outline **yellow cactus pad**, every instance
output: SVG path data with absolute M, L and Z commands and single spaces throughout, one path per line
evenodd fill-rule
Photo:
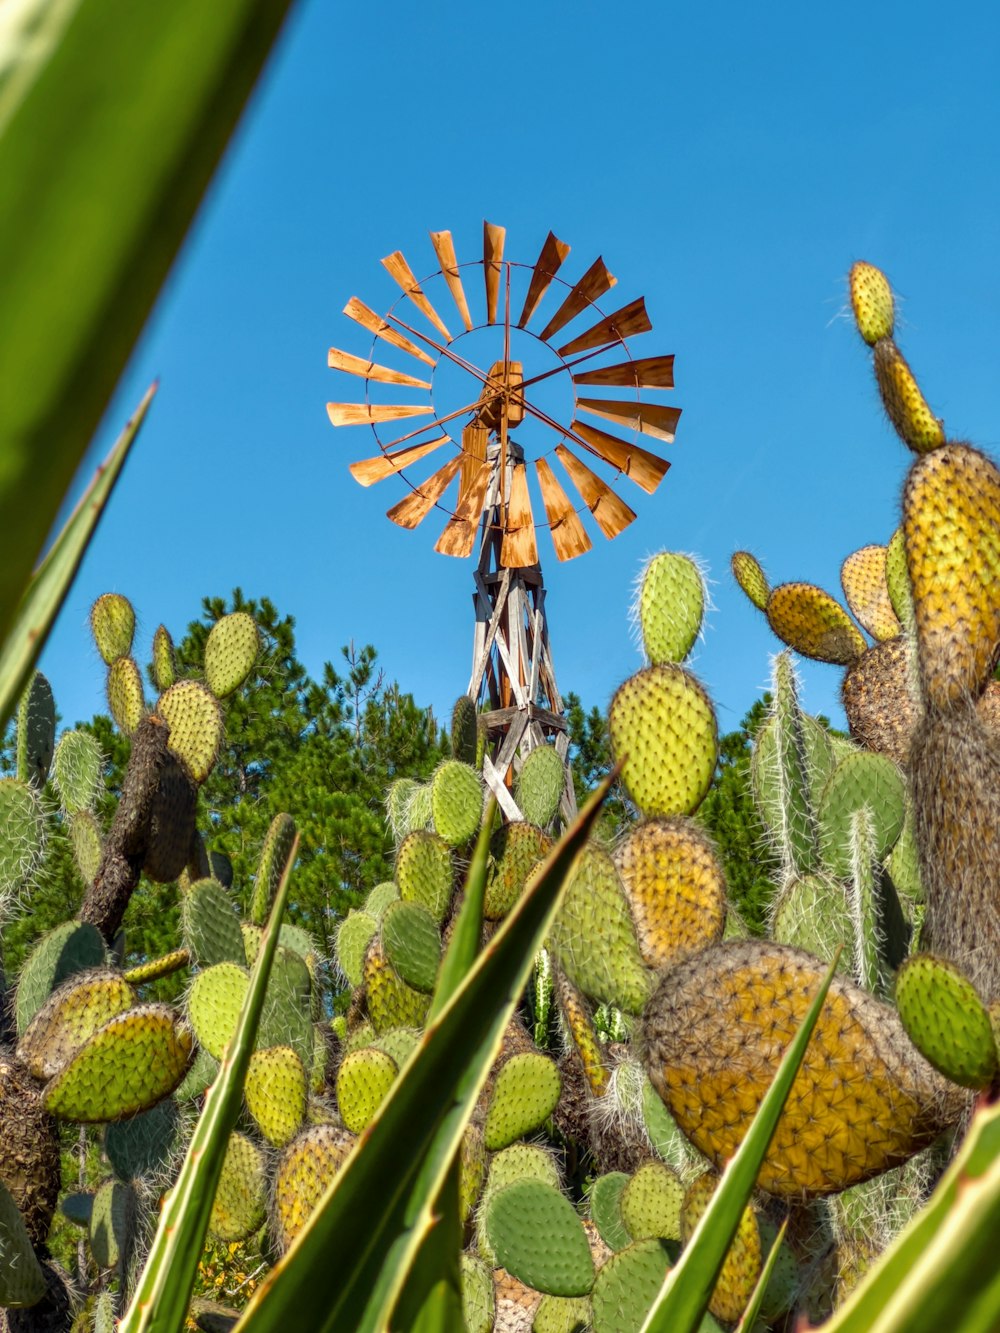
M 886 548 L 873 543 L 859 549 L 846 558 L 841 569 L 841 582 L 850 610 L 861 625 L 877 640 L 884 641 L 897 636 L 902 628 L 891 601 L 886 578 Z
M 197 782 L 204 782 L 212 770 L 222 738 L 223 730 L 221 709 L 213 694 L 198 682 L 188 680 L 177 683 L 161 696 L 156 706 L 156 713 L 170 727 L 169 748 L 182 762 L 192 778 Z
M 879 340 L 875 348 L 874 369 L 883 405 L 891 423 L 904 443 L 916 453 L 925 453 L 939 447 L 945 443 L 944 423 L 935 417 L 927 403 L 907 362 L 890 337 Z
M 877 645 L 849 667 L 842 681 L 841 696 L 852 738 L 867 750 L 886 755 L 900 765 L 906 765 L 912 735 L 920 712 L 911 684 L 911 667 L 909 659 L 914 647 L 908 637 L 900 635 Z
M 731 558 L 731 569 L 738 585 L 752 603 L 761 610 L 766 610 L 767 602 L 771 590 L 767 578 L 761 565 L 751 553 L 746 551 L 736 551 Z
M 904 536 L 910 580 L 913 590 L 921 681 L 928 704 L 944 709 L 963 697 L 980 695 L 991 677 L 1000 636 L 1000 472 L 983 454 L 965 444 L 949 444 L 913 465 L 903 495 Z
M 386 958 L 381 942 L 375 941 L 367 952 L 363 966 L 363 979 L 366 992 L 368 1012 L 376 1032 L 381 1033 L 400 1027 L 419 1027 L 423 1024 L 432 997 L 415 990 L 400 979 Z
M 865 640 L 843 607 L 822 589 L 807 583 L 799 582 L 780 585 L 773 590 L 767 604 L 766 613 L 771 628 L 784 643 L 805 657 L 838 665 L 847 665 L 859 658 L 866 650 Z
M 650 967 L 661 969 L 722 939 L 726 916 L 725 875 L 705 835 L 691 822 L 681 819 L 648 821 L 633 826 L 615 853 L 615 860 L 636 927 L 642 959 Z
M 135 1004 L 136 994 L 120 974 L 109 969 L 76 975 L 56 990 L 36 1014 L 18 1044 L 17 1054 L 34 1078 L 45 1079 L 53 1077 L 87 1040 L 111 1018 Z
M 738 1228 L 725 1259 L 708 1306 L 710 1313 L 729 1324 L 739 1320 L 753 1293 L 762 1268 L 762 1246 L 756 1218 L 749 1204 L 743 1211 Z M 681 1230 L 683 1242 L 688 1242 L 712 1198 L 719 1180 L 713 1173 L 704 1173 L 691 1183 L 685 1194 L 681 1211 Z
M 266 1182 L 264 1157 L 259 1147 L 244 1134 L 235 1131 L 229 1139 L 209 1222 L 209 1232 L 226 1243 L 234 1243 L 246 1239 L 261 1227 L 266 1217 Z
M 355 1137 L 347 1131 L 329 1124 L 319 1124 L 310 1127 L 294 1139 L 285 1150 L 278 1165 L 274 1187 L 274 1237 L 283 1251 L 289 1247 L 310 1216 L 332 1180 L 346 1160 L 355 1142 Z
M 666 972 L 647 1009 L 643 1025 L 650 1079 L 687 1138 L 720 1169 L 739 1147 L 824 976 L 826 965 L 803 951 L 762 940 L 745 940 L 716 946 Z M 836 976 L 762 1166 L 757 1184 L 773 1194 L 805 1198 L 841 1190 L 907 1160 L 961 1114 L 965 1094 L 938 1076 L 912 1046 L 895 1011 L 843 977 Z
M 614 755 L 623 759 L 622 780 L 632 800 L 649 817 L 663 817 L 694 812 L 708 791 L 718 755 L 717 722 L 710 700 L 699 682 L 679 665 L 662 665 L 643 669 L 623 683 L 613 697 L 609 712 L 609 728 Z
M 107 681 L 107 693 L 109 710 L 122 733 L 131 736 L 136 731 L 145 711 L 145 705 L 141 675 L 132 657 L 124 656 L 115 660 L 109 669 Z
M 610 1082 L 610 1074 L 604 1059 L 602 1046 L 595 1032 L 586 1000 L 563 973 L 559 972 L 556 979 L 561 1011 L 570 1039 L 580 1059 L 590 1091 L 596 1097 L 604 1096 Z
M 894 303 L 891 288 L 884 274 L 876 267 L 866 262 L 858 261 L 852 267 L 849 274 L 849 288 L 851 304 L 857 328 L 864 341 L 873 347 L 882 338 L 891 338 L 894 330 Z
M 255 1051 L 251 1057 L 244 1085 L 244 1094 L 248 1110 L 264 1136 L 269 1142 L 279 1147 L 287 1143 L 302 1126 L 305 1119 L 308 1090 L 306 1072 L 299 1057 L 290 1046 L 274 1046 Z

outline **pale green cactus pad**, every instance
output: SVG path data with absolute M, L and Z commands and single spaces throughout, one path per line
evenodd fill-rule
M 31 786 L 14 778 L 1 778 L 0 783 L 0 895 L 19 894 L 38 869 L 44 857 L 46 840 L 46 821 L 40 798 Z
M 224 961 L 244 965 L 246 958 L 243 937 L 235 905 L 221 884 L 210 877 L 195 882 L 182 899 L 182 919 L 185 944 L 198 964 L 204 968 Z
M 561 1297 L 544 1295 L 537 1308 L 532 1325 L 532 1333 L 582 1333 L 591 1326 L 592 1309 L 588 1297 Z
M 632 614 L 639 627 L 646 656 L 652 664 L 680 663 L 688 656 L 700 631 L 704 611 L 705 593 L 703 576 L 694 560 L 682 554 L 662 552 L 650 558 L 640 576 Z
M 244 1085 L 244 1092 L 247 1108 L 265 1139 L 275 1146 L 282 1147 L 299 1131 L 305 1119 L 308 1091 L 306 1072 L 298 1055 L 290 1046 L 277 1046 L 256 1050 L 251 1057 Z
M 589 1292 L 594 1278 L 594 1264 L 584 1226 L 569 1201 L 558 1191 L 537 1181 L 520 1180 L 490 1196 L 486 1204 L 489 1241 L 500 1265 L 520 1281 L 537 1291 L 558 1296 L 583 1296 Z
M 53 774 L 63 808 L 71 814 L 93 808 L 100 788 L 104 759 L 101 749 L 95 737 L 89 732 L 73 730 L 64 732 L 55 750 L 53 762 Z
M 217 1059 L 221 1059 L 225 1048 L 235 1030 L 249 986 L 249 975 L 246 969 L 232 963 L 220 963 L 201 972 L 195 977 L 187 998 L 188 1014 L 199 1044 Z
M 479 775 L 473 767 L 454 759 L 445 762 L 436 770 L 431 786 L 431 808 L 435 831 L 449 846 L 459 847 L 470 841 L 478 831 L 483 809 L 483 790 Z
M 449 847 L 441 837 L 422 829 L 409 834 L 400 846 L 396 859 L 395 878 L 402 900 L 419 902 L 430 911 L 435 920 L 441 921 L 451 898 L 453 883 L 453 869 Z
M 360 1134 L 370 1122 L 395 1081 L 398 1071 L 396 1064 L 386 1052 L 372 1048 L 352 1051 L 343 1058 L 337 1073 L 337 1105 L 344 1124 L 352 1133 Z
M 128 600 L 120 594 L 108 593 L 99 597 L 91 607 L 90 618 L 91 630 L 97 647 L 105 663 L 110 666 L 118 659 L 125 656 L 131 652 L 134 636 L 136 621 L 134 610 Z
M 589 1197 L 589 1211 L 591 1219 L 605 1243 L 614 1251 L 623 1249 L 631 1243 L 632 1238 L 623 1220 L 621 1205 L 622 1194 L 630 1179 L 629 1175 L 620 1171 L 604 1173 L 595 1179 L 591 1187 Z
M 124 656 L 116 659 L 109 668 L 107 679 L 107 696 L 110 713 L 122 733 L 129 736 L 134 734 L 145 712 L 145 701 L 141 675 L 135 661 L 130 657 Z
M 771 590 L 767 577 L 760 563 L 749 551 L 736 551 L 731 558 L 731 570 L 738 585 L 753 605 L 765 612 Z
M 136 1001 L 136 994 L 119 973 L 111 970 L 83 973 L 72 977 L 53 993 L 34 1017 L 18 1043 L 17 1055 L 32 1076 L 40 1080 L 53 1078 L 86 1041 L 110 1019 L 130 1008 Z
M 209 1231 L 223 1242 L 234 1243 L 247 1238 L 256 1232 L 265 1221 L 267 1187 L 263 1152 L 244 1134 L 235 1132 L 230 1135 L 209 1222 Z
M 204 782 L 214 766 L 223 734 L 222 716 L 218 702 L 210 691 L 196 681 L 184 680 L 174 685 L 161 696 L 156 705 L 156 714 L 170 727 L 169 748 L 177 757 L 195 782 Z
M 894 763 L 885 756 L 861 751 L 847 756 L 838 763 L 824 786 L 818 805 L 820 840 L 824 862 L 834 875 L 847 879 L 852 869 L 851 815 L 865 806 L 870 812 L 874 855 L 879 861 L 885 857 L 901 833 L 905 815 L 905 787 L 901 773 Z
M 286 813 L 280 813 L 272 820 L 264 840 L 250 908 L 250 919 L 254 924 L 262 925 L 266 922 L 288 858 L 296 832 L 295 821 Z
M 93 883 L 100 865 L 102 853 L 102 842 L 100 830 L 95 817 L 88 811 L 79 811 L 69 817 L 69 829 L 74 858 L 82 879 L 88 885 Z
M 363 905 L 362 910 L 377 921 L 380 920 L 386 909 L 393 902 L 399 900 L 400 896 L 399 889 L 395 882 L 390 880 L 381 883 L 375 886 L 368 895 Z
M 21 697 L 17 713 L 16 740 L 16 770 L 18 778 L 39 790 L 44 786 L 52 763 L 55 740 L 56 715 L 54 698 L 47 678 L 40 672 L 34 670 Z
M 620 1196 L 619 1204 L 622 1220 L 631 1238 L 635 1240 L 654 1238 L 681 1240 L 681 1212 L 685 1190 L 677 1173 L 664 1163 L 647 1163 L 639 1168 L 624 1187 Z
M 164 692 L 176 682 L 177 670 L 173 641 L 166 627 L 160 624 L 154 633 L 152 644 L 152 661 L 151 666 L 154 683 L 160 693 Z
M 361 985 L 364 959 L 368 947 L 378 928 L 377 919 L 366 912 L 352 909 L 341 922 L 337 930 L 335 948 L 335 956 L 338 967 L 350 986 L 355 988 Z
M 224 616 L 216 622 L 209 634 L 205 645 L 204 662 L 206 681 L 213 694 L 218 698 L 224 698 L 244 684 L 256 661 L 260 647 L 260 638 L 256 624 L 251 616 L 245 612 L 236 612 Z
M 486 1147 L 491 1151 L 498 1151 L 541 1126 L 553 1111 L 558 1101 L 562 1085 L 558 1068 L 553 1060 L 539 1052 L 528 1051 L 515 1054 L 506 1061 L 498 1073 L 489 1105 L 484 1131 Z
M 566 783 L 566 766 L 554 746 L 544 745 L 535 748 L 525 757 L 515 783 L 515 799 L 526 822 L 541 828 L 547 827 L 557 814 Z
M 658 1294 L 671 1264 L 671 1256 L 664 1241 L 654 1239 L 638 1241 L 612 1255 L 601 1268 L 594 1281 L 591 1298 L 594 1333 L 639 1333 L 646 1316 Z
M 987 1088 L 997 1076 L 998 1054 L 990 1015 L 972 984 L 952 962 L 929 954 L 917 954 L 906 960 L 896 976 L 896 1001 L 900 1017 L 911 1039 L 927 1060 L 950 1080 L 962 1086 L 977 1089 Z
M 460 1271 L 462 1306 L 462 1315 L 465 1333 L 489 1333 L 493 1330 L 496 1309 L 492 1274 L 483 1261 L 475 1256 L 463 1252 L 460 1256 Z
M 490 1198 L 508 1185 L 520 1180 L 533 1180 L 545 1184 L 558 1191 L 560 1187 L 559 1173 L 551 1154 L 538 1144 L 519 1141 L 492 1155 L 489 1160 L 487 1180 L 476 1216 L 476 1243 L 479 1254 L 491 1268 L 497 1267 L 497 1258 L 490 1245 L 487 1227 L 487 1204 Z

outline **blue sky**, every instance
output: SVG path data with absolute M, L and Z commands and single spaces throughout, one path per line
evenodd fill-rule
M 532 264 L 549 229 L 574 247 L 564 269 L 575 280 L 599 253 L 619 280 L 606 310 L 644 294 L 655 331 L 634 342 L 633 356 L 675 352 L 676 389 L 662 399 L 684 408 L 666 480 L 651 498 L 624 479 L 617 487 L 640 516 L 619 538 L 564 566 L 542 542 L 550 628 L 560 685 L 601 706 L 638 661 L 626 621 L 631 585 L 642 558 L 660 548 L 696 552 L 709 567 L 714 605 L 693 665 L 716 701 L 722 730 L 733 728 L 764 686 L 776 640 L 730 579 L 729 554 L 750 548 L 776 583 L 804 578 L 839 594 L 839 563 L 854 548 L 890 537 L 909 457 L 881 417 L 866 351 L 845 316 L 845 273 L 857 257 L 882 265 L 902 298 L 897 338 L 949 433 L 1000 453 L 1000 224 L 1000 17 L 994 5 L 840 4 L 836 6 L 547 3 L 335 5 L 314 0 L 297 6 L 94 444 L 86 471 L 105 453 L 149 380 L 159 375 L 162 389 L 42 662 L 68 723 L 102 708 L 103 669 L 85 631 L 88 605 L 103 590 L 128 594 L 141 617 L 140 658 L 160 620 L 179 636 L 207 594 L 267 595 L 296 618 L 300 654 L 313 674 L 349 640 L 375 643 L 388 674 L 443 715 L 469 680 L 472 564 L 433 553 L 441 515 L 409 534 L 383 516 L 406 491 L 396 478 L 364 491 L 349 476 L 348 463 L 373 452 L 367 427 L 333 430 L 324 405 L 362 386 L 326 368 L 330 345 L 367 357 L 371 341 L 339 312 L 353 294 L 381 313 L 399 296 L 379 259 L 401 248 L 419 277 L 438 268 L 427 232 L 450 228 L 461 262 L 481 257 L 483 219 L 506 226 L 508 258 Z M 805 664 L 805 706 L 840 718 L 837 668 Z

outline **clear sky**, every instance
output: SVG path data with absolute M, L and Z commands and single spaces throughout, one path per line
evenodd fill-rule
M 339 312 L 352 294 L 382 312 L 399 296 L 379 259 L 401 248 L 419 277 L 438 268 L 427 232 L 451 229 L 460 261 L 480 259 L 484 218 L 507 227 L 507 257 L 532 264 L 549 229 L 574 247 L 565 268 L 576 279 L 599 253 L 619 280 L 604 310 L 644 294 L 655 331 L 635 341 L 633 356 L 675 352 L 676 389 L 661 398 L 684 408 L 667 478 L 652 498 L 623 478 L 617 487 L 640 517 L 611 544 L 594 531 L 594 550 L 564 566 L 541 544 L 559 685 L 601 706 L 638 661 L 626 622 L 631 583 L 643 557 L 662 547 L 697 553 L 709 566 L 714 604 L 694 663 L 730 730 L 764 687 L 776 640 L 730 579 L 731 552 L 752 549 L 775 583 L 805 579 L 839 594 L 839 563 L 854 548 L 891 535 L 909 455 L 881 418 L 866 351 L 844 315 L 848 266 L 859 257 L 883 266 L 903 300 L 897 338 L 949 433 L 1000 453 L 1000 132 L 1000 11 L 991 3 L 690 4 L 511 1 L 503 6 L 449 3 L 334 4 L 311 0 L 297 5 L 87 460 L 91 472 L 152 377 L 161 377 L 160 393 L 42 662 L 68 723 L 102 709 L 102 667 L 85 631 L 88 605 L 103 590 L 128 594 L 141 616 L 140 660 L 160 620 L 179 636 L 206 594 L 267 596 L 296 617 L 300 655 L 314 675 L 349 640 L 375 643 L 388 674 L 444 716 L 469 679 L 472 564 L 433 553 L 441 515 L 409 534 L 383 517 L 406 490 L 395 477 L 365 491 L 348 475 L 348 463 L 373 452 L 367 427 L 333 430 L 324 405 L 364 386 L 326 368 L 330 345 L 367 357 L 371 340 Z M 840 718 L 837 668 L 806 664 L 805 706 Z

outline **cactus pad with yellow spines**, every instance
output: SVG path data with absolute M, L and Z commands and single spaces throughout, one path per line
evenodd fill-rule
M 902 628 L 891 601 L 886 576 L 886 548 L 877 544 L 870 544 L 855 551 L 846 558 L 841 566 L 841 582 L 848 605 L 855 618 L 872 637 L 880 641 L 891 639 L 900 633 Z
M 177 676 L 176 660 L 173 642 L 168 630 L 162 623 L 153 634 L 151 670 L 156 689 L 161 693 L 167 690 L 176 682 Z
M 796 1032 L 824 976 L 824 964 L 802 951 L 756 939 L 717 946 L 665 973 L 644 1017 L 647 1064 L 652 1082 L 689 1140 L 719 1167 L 734 1154 L 773 1079 L 781 1056 Z M 961 1113 L 961 1100 L 914 1050 L 894 1010 L 838 975 L 834 981 L 758 1177 L 760 1186 L 773 1194 L 802 1197 L 834 1192 L 900 1163 L 929 1142 Z
M 435 920 L 441 921 L 450 901 L 453 887 L 453 868 L 449 847 L 442 838 L 425 830 L 419 829 L 407 835 L 400 845 L 395 866 L 395 880 L 402 900 L 419 902 L 430 911 Z
M 309 1218 L 336 1174 L 345 1162 L 355 1142 L 355 1136 L 331 1124 L 319 1124 L 306 1129 L 287 1146 L 279 1162 L 275 1178 L 273 1227 L 275 1239 L 283 1251 L 287 1249 Z
M 423 1024 L 430 1002 L 430 996 L 409 986 L 400 978 L 386 958 L 384 947 L 376 940 L 368 950 L 363 965 L 363 975 L 369 1016 L 377 1033 L 400 1027 L 418 1027 Z
M 157 702 L 156 713 L 170 728 L 168 748 L 180 759 L 190 776 L 198 783 L 204 782 L 213 768 L 222 739 L 223 729 L 220 706 L 211 692 L 196 681 L 186 680 L 179 682 L 166 691 Z
M 920 677 L 928 705 L 945 709 L 964 696 L 976 696 L 986 687 L 995 665 L 1000 627 L 1000 473 L 991 461 L 968 445 L 950 444 L 919 460 L 911 470 L 903 494 L 903 527 L 909 574 L 914 597 Z
M 862 260 L 852 264 L 848 280 L 851 305 L 858 331 L 866 343 L 873 347 L 880 339 L 892 337 L 894 328 L 894 302 L 891 287 L 883 272 L 874 266 Z
M 781 584 L 773 590 L 768 600 L 766 614 L 772 629 L 783 642 L 804 656 L 820 661 L 846 666 L 858 658 L 867 650 L 864 638 L 840 603 L 820 588 L 804 582 Z
M 736 551 L 731 558 L 731 570 L 738 585 L 751 602 L 760 610 L 765 611 L 771 588 L 764 571 L 758 560 L 748 551 Z
M 972 984 L 953 963 L 929 954 L 917 954 L 904 961 L 896 977 L 896 1002 L 903 1025 L 919 1050 L 945 1077 L 962 1086 L 977 1089 L 987 1088 L 998 1073 L 998 1053 L 990 1015 Z
M 635 924 L 642 959 L 649 967 L 661 968 L 722 939 L 726 915 L 725 881 L 721 866 L 705 834 L 689 820 L 652 820 L 634 825 L 616 851 L 615 860 Z
M 916 453 L 927 453 L 946 443 L 943 422 L 935 417 L 923 395 L 912 371 L 899 349 L 890 337 L 880 339 L 875 348 L 874 363 L 875 375 L 883 405 L 891 423 L 904 443 Z
M 187 998 L 188 1014 L 200 1045 L 217 1059 L 221 1059 L 224 1050 L 235 1030 L 249 985 L 249 973 L 234 963 L 225 962 L 207 968 L 195 977 Z
M 749 1205 L 743 1210 L 737 1230 L 724 1261 L 707 1307 L 716 1318 L 731 1323 L 739 1320 L 754 1290 L 762 1268 L 762 1250 L 759 1229 L 752 1209 Z M 718 1183 L 718 1177 L 706 1172 L 690 1184 L 684 1196 L 680 1221 L 683 1240 L 689 1241 L 698 1223 L 708 1206 Z
M 266 1213 L 266 1182 L 264 1156 L 260 1149 L 252 1140 L 242 1133 L 234 1132 L 229 1138 L 208 1226 L 212 1235 L 225 1242 L 232 1243 L 246 1239 L 257 1231 L 264 1222 Z
M 680 663 L 687 657 L 700 632 L 705 602 L 705 590 L 703 577 L 695 561 L 683 554 L 663 551 L 652 557 L 641 572 L 632 612 L 641 634 L 642 644 L 647 657 L 652 664 Z
M 685 1192 L 679 1176 L 667 1165 L 657 1162 L 649 1162 L 640 1167 L 624 1186 L 620 1198 L 620 1210 L 623 1223 L 633 1240 L 656 1238 L 679 1240 L 681 1236 L 681 1214 Z
M 240 687 L 246 680 L 256 661 L 260 647 L 260 637 L 254 618 L 245 612 L 234 612 L 219 619 L 213 626 L 205 643 L 204 666 L 207 684 L 216 698 L 224 698 Z
M 298 1055 L 290 1046 L 273 1046 L 254 1051 L 250 1059 L 244 1086 L 244 1092 L 247 1108 L 264 1137 L 273 1145 L 282 1148 L 298 1131 L 304 1123 L 308 1093 L 306 1072 Z
M 622 780 L 631 798 L 647 817 L 662 817 L 693 812 L 706 794 L 714 772 L 718 750 L 717 722 L 710 700 L 701 685 L 687 672 L 674 664 L 646 668 L 624 682 L 613 697 L 609 712 L 609 729 L 614 755 L 623 759 Z
M 369 1047 L 348 1053 L 341 1062 L 337 1075 L 337 1103 L 341 1118 L 347 1129 L 359 1134 L 368 1126 L 396 1079 L 398 1071 L 395 1061 L 384 1051 Z
M 55 991 L 35 1015 L 18 1044 L 18 1057 L 33 1076 L 41 1080 L 53 1078 L 88 1039 L 110 1019 L 130 1008 L 136 1001 L 135 992 L 119 973 L 111 969 L 80 974 L 71 978 Z
M 499 1070 L 490 1100 L 484 1128 L 484 1139 L 487 1150 L 499 1151 L 540 1127 L 554 1110 L 559 1099 L 561 1088 L 561 1078 L 556 1062 L 540 1052 L 526 1051 L 511 1056 Z
M 130 736 L 134 734 L 145 712 L 145 702 L 141 676 L 137 665 L 131 657 L 125 656 L 116 659 L 110 666 L 107 679 L 107 695 L 109 710 L 119 729 L 125 734 Z
M 99 596 L 91 608 L 90 617 L 91 630 L 97 647 L 105 663 L 110 666 L 118 659 L 126 656 L 131 652 L 136 622 L 135 612 L 127 598 L 119 594 L 110 593 Z

